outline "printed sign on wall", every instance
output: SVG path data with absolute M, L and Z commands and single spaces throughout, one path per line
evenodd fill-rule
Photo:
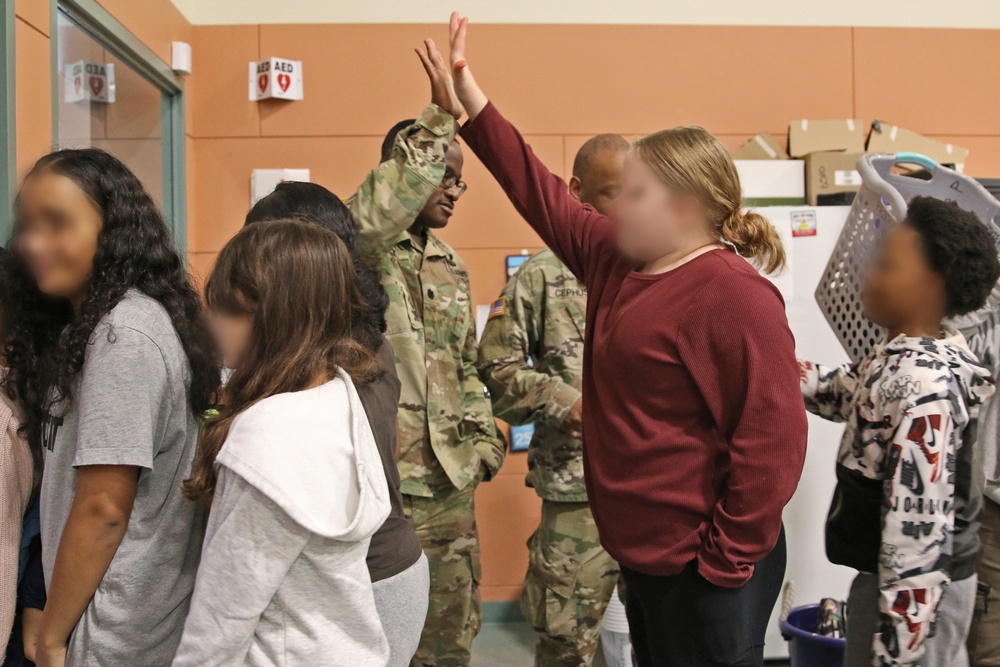
M 64 97 L 66 102 L 71 103 L 86 101 L 101 103 L 112 103 L 116 102 L 114 64 L 108 63 L 97 63 L 81 60 L 66 65 L 65 76 L 65 88 Z
M 304 182 L 310 182 L 310 169 L 285 169 L 253 169 L 251 177 L 251 206 L 264 197 L 273 192 L 279 184 L 287 181 Z
M 794 211 L 790 212 L 791 225 L 793 237 L 817 236 L 817 218 L 816 211 L 812 210 L 802 210 L 800 211 Z
M 527 451 L 530 447 L 531 442 L 534 434 L 534 424 L 531 423 L 523 425 L 512 425 L 510 428 L 510 447 L 511 451 Z
M 261 61 L 249 63 L 249 101 L 255 101 L 267 99 L 303 100 L 303 90 L 302 61 L 296 61 L 279 58 L 272 58 Z

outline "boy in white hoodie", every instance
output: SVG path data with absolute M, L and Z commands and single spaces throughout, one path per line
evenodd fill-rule
M 212 503 L 190 611 L 173 665 L 196 667 L 289 667 L 303 665 L 358 667 L 385 667 L 390 650 L 377 613 L 366 558 L 371 537 L 389 514 L 388 490 L 376 443 L 355 386 L 374 379 L 382 369 L 371 351 L 352 339 L 352 322 L 364 322 L 367 303 L 358 291 L 350 253 L 334 233 L 308 222 L 274 221 L 245 226 L 223 249 L 204 290 L 226 366 L 234 369 L 219 413 L 204 424 L 190 480 L 183 487 L 188 498 Z
M 964 643 L 972 618 L 976 588 L 975 558 L 979 548 L 978 517 L 983 500 L 971 472 L 978 407 L 993 393 L 993 376 L 970 352 L 962 335 L 942 321 L 980 308 L 1000 275 L 993 238 L 975 216 L 951 203 L 916 197 L 909 205 L 907 219 L 886 234 L 866 278 L 863 297 L 866 316 L 886 330 L 885 339 L 861 362 L 834 369 L 800 361 L 802 389 L 807 409 L 830 420 L 847 422 L 837 465 L 838 485 L 826 525 L 827 554 L 831 561 L 859 569 L 848 599 L 846 667 L 887 666 L 959 667 L 969 665 Z

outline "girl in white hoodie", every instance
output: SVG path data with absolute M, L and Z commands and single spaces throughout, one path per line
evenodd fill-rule
M 370 537 L 390 512 L 384 474 L 373 435 L 354 384 L 368 382 L 381 371 L 375 356 L 351 338 L 352 323 L 365 321 L 366 303 L 358 291 L 350 255 L 336 234 L 305 222 L 275 221 L 246 226 L 225 246 L 206 285 L 206 297 L 226 367 L 235 369 L 222 397 L 223 409 L 205 423 L 192 473 L 183 490 L 187 496 L 210 504 L 210 514 L 192 603 L 174 665 L 203 667 L 312 665 L 385 666 L 389 649 L 376 610 L 366 559 Z

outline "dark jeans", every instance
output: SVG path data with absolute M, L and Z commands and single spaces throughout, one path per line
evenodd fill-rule
M 620 566 L 626 585 L 626 607 L 632 641 L 639 667 L 762 667 L 764 639 L 770 615 L 780 593 L 786 562 L 785 537 L 783 527 L 777 543 L 771 552 L 757 564 L 750 580 L 740 588 L 723 588 L 710 583 L 697 572 L 697 564 L 693 561 L 680 574 L 669 576 L 651 576 Z

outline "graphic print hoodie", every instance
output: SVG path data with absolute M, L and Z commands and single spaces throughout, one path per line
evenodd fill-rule
M 944 339 L 899 337 L 879 345 L 863 361 L 833 369 L 801 361 L 801 384 L 807 410 L 822 417 L 846 424 L 838 456 L 838 482 L 826 526 L 826 548 L 830 561 L 879 575 L 881 593 L 879 601 L 880 627 L 873 640 L 874 665 L 912 665 L 923 653 L 941 597 L 949 582 L 972 575 L 979 546 L 977 517 L 983 500 L 971 472 L 978 408 L 994 392 L 992 373 L 978 362 L 957 330 L 946 327 Z

